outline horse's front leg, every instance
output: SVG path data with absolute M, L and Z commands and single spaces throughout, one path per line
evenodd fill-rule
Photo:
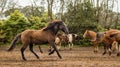
M 51 45 L 49 51 L 49 55 L 53 54 L 55 50 L 54 49 Z
M 55 43 L 53 42 L 52 41 L 51 45 L 54 49 L 48 54 L 50 55 L 54 53 L 55 50 L 57 54 L 60 59 L 62 59 L 62 57 L 59 52 L 57 48 L 56 47 Z
M 69 42 L 69 48 L 71 51 L 73 47 L 73 43 L 71 42 Z
M 107 47 L 107 48 L 109 55 L 109 57 L 112 53 L 112 44 Z
M 104 43 L 104 50 L 103 54 L 104 56 L 107 52 L 107 47 Z
M 98 44 L 97 43 L 93 43 L 94 45 L 94 53 L 97 53 L 98 51 Z
M 71 48 L 71 44 L 72 43 L 68 42 L 69 50 Z

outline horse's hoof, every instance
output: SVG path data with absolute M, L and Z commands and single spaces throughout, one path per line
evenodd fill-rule
M 94 51 L 94 53 L 98 53 L 98 51 Z
M 111 52 L 109 52 L 109 56 L 111 56 Z
M 120 53 L 117 53 L 117 56 L 120 56 Z
M 51 55 L 51 53 L 47 54 L 50 55 Z
M 62 59 L 61 55 L 59 58 Z
M 69 49 L 72 50 L 72 48 Z
M 39 51 L 42 53 L 43 53 L 43 51 Z
M 37 59 L 39 59 L 39 56 L 37 56 Z
M 54 53 L 52 53 L 47 54 L 50 55 Z
M 24 61 L 27 61 L 27 59 L 23 58 Z
M 105 55 L 107 53 L 105 52 L 101 55 Z

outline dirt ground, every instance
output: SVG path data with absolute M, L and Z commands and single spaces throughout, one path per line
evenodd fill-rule
M 46 48 L 44 47 L 42 48 L 44 52 L 43 54 L 40 53 L 38 47 L 36 46 L 35 45 L 34 50 L 38 55 L 39 55 L 40 59 L 36 59 L 36 58 L 28 49 L 27 47 L 27 50 L 25 52 L 25 56 L 27 59 L 27 61 L 23 61 L 21 58 L 20 47 L 16 47 L 12 52 L 7 52 L 8 47 L 0 47 L 0 67 L 120 67 L 120 57 L 118 57 L 117 58 L 116 53 L 115 53 L 110 56 L 108 54 L 103 56 L 102 54 L 103 50 L 104 49 L 100 48 L 100 51 L 96 54 L 93 53 L 93 47 L 79 47 L 75 48 L 75 47 L 71 50 L 70 50 L 67 48 L 63 48 L 59 51 L 63 58 L 64 59 L 59 59 L 56 53 L 52 54 L 53 55 L 48 55 L 48 50 L 47 46 Z

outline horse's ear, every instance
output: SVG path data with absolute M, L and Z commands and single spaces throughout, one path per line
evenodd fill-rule
M 55 25 L 56 24 L 52 22 L 48 24 L 48 26 L 43 30 L 47 30 L 53 28 Z

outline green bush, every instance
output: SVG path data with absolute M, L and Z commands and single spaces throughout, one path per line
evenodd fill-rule
M 10 42 L 14 37 L 16 34 L 20 33 L 29 27 L 30 23 L 28 23 L 28 21 L 26 17 L 20 12 L 17 10 L 14 11 L 14 12 L 10 14 L 9 18 L 4 21 L 1 29 L 3 30 L 3 32 L 2 36 L 4 36 L 4 39 L 7 41 L 5 42 Z
M 28 29 L 38 29 L 43 28 L 46 24 L 45 20 L 44 22 L 42 18 L 35 16 L 31 16 L 27 19 L 20 11 L 16 10 L 14 12 L 10 14 L 9 19 L 8 17 L 5 21 L 1 22 L 3 21 L 0 21 L 0 38 L 4 39 L 4 42 L 9 43 L 10 43 L 15 36 L 19 33 L 20 33 L 25 30 Z M 3 43 L 3 40 L 2 41 Z
M 30 25 L 30 29 L 38 29 L 42 28 L 47 24 L 45 23 L 47 22 L 43 21 L 44 20 L 39 17 L 35 16 L 31 16 L 27 19 L 29 19 Z

